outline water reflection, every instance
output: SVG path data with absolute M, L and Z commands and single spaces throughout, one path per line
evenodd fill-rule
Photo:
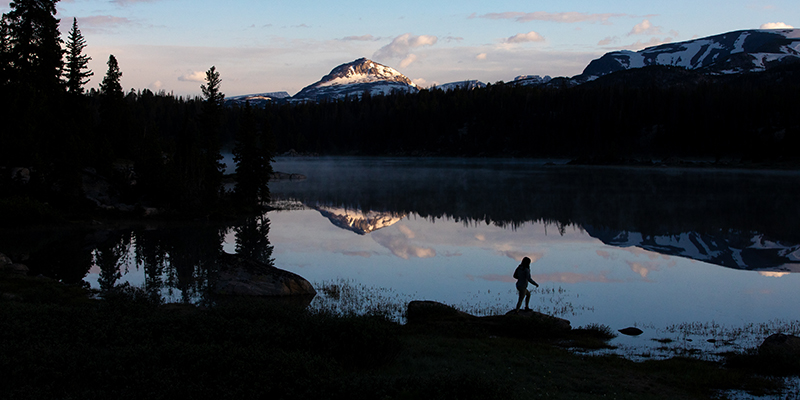
M 396 223 L 399 217 L 412 214 L 431 219 L 446 218 L 471 224 L 480 222 L 513 229 L 527 222 L 542 222 L 561 232 L 568 226 L 574 226 L 610 245 L 623 247 L 634 246 L 665 254 L 685 257 L 731 268 L 783 271 L 795 271 L 798 260 L 800 211 L 796 205 L 800 189 L 800 172 L 731 171 L 651 168 L 588 168 L 548 165 L 531 161 L 440 159 L 322 158 L 318 159 L 279 159 L 274 169 L 305 174 L 309 179 L 302 181 L 276 182 L 271 185 L 273 196 L 279 199 L 294 199 L 319 211 L 336 225 L 363 234 L 385 225 Z M 359 221 L 370 229 L 363 230 L 353 221 Z

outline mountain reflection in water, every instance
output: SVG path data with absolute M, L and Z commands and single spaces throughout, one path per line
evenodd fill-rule
M 271 186 L 273 198 L 297 200 L 317 210 L 337 226 L 363 234 L 396 222 L 402 216 L 414 214 L 424 218 L 448 218 L 467 223 L 484 222 L 511 229 L 527 222 L 542 222 L 560 227 L 575 226 L 609 245 L 623 247 L 633 246 L 664 254 L 689 258 L 735 269 L 796 272 L 800 254 L 800 232 L 795 228 L 800 222 L 800 209 L 795 205 L 800 191 L 800 172 L 658 168 L 625 168 L 557 166 L 535 161 L 453 159 L 413 159 L 331 158 L 297 159 L 286 158 L 276 161 L 276 170 L 305 174 L 308 180 L 275 182 Z

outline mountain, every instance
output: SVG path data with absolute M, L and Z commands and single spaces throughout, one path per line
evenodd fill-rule
M 584 225 L 583 227 L 589 235 L 600 240 L 605 244 L 618 247 L 636 247 L 661 254 L 687 258 L 735 269 L 777 272 L 800 272 L 800 244 L 768 240 L 760 233 L 734 232 L 705 233 L 685 232 L 674 235 L 645 235 L 639 232 L 623 231 Z
M 294 96 L 291 100 L 310 101 L 318 101 L 326 99 L 336 99 L 348 96 L 359 96 L 368 91 L 371 95 L 388 94 L 396 91 L 405 92 L 419 92 L 417 86 L 408 78 L 394 69 L 380 64 L 365 58 L 361 58 L 349 63 L 343 64 L 335 68 L 327 75 L 317 82 L 304 88 Z
M 439 89 L 445 92 L 453 90 L 460 89 L 473 90 L 477 88 L 482 88 L 487 87 L 485 83 L 475 80 L 464 80 L 466 81 L 453 82 L 440 85 L 437 85 L 433 88 Z
M 579 83 L 589 81 L 614 72 L 654 65 L 672 66 L 716 74 L 735 74 L 754 71 L 763 71 L 777 66 L 800 61 L 800 29 L 784 29 L 782 30 L 748 30 L 736 31 L 703 38 L 651 47 L 635 52 L 626 50 L 607 53 L 600 58 L 592 61 L 584 70 L 582 74 L 572 78 Z
M 258 106 L 263 107 L 265 104 L 280 100 L 286 99 L 290 97 L 289 93 L 284 91 L 273 92 L 227 97 L 224 99 L 225 105 L 229 106 L 234 104 L 243 105 L 247 102 L 250 102 L 251 106 Z
M 371 232 L 393 225 L 403 219 L 407 215 L 387 212 L 382 213 L 373 211 L 365 212 L 349 209 L 330 207 L 317 206 L 313 207 L 323 216 L 327 218 L 337 227 L 354 232 L 360 235 L 364 235 Z
M 538 75 L 523 75 L 515 77 L 511 84 L 517 85 L 530 86 L 536 86 L 546 84 L 552 80 L 551 76 L 547 76 L 542 77 Z

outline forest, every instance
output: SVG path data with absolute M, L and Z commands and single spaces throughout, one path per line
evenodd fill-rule
M 272 172 L 271 161 L 276 154 L 444 156 L 475 157 L 553 157 L 614 163 L 630 159 L 656 160 L 695 157 L 795 164 L 800 132 L 796 111 L 800 105 L 800 63 L 751 74 L 715 76 L 673 67 L 651 67 L 618 72 L 576 87 L 564 78 L 536 87 L 499 82 L 480 89 L 442 91 L 434 87 L 418 92 L 373 96 L 368 93 L 317 103 L 288 101 L 260 106 L 225 106 L 221 72 L 210 66 L 199 97 L 187 98 L 145 89 L 124 91 L 119 82 L 124 69 L 111 54 L 99 89 L 84 89 L 94 72 L 89 70 L 84 38 L 75 19 L 65 41 L 59 31 L 54 0 L 13 2 L 0 27 L 0 113 L 5 125 L 0 138 L 0 194 L 5 222 L 20 212 L 47 218 L 50 208 L 88 214 L 99 205 L 86 200 L 86 176 L 98 176 L 107 181 L 114 201 L 138 207 L 157 207 L 172 215 L 216 215 L 228 210 L 254 211 L 269 197 L 268 180 Z M 233 152 L 236 163 L 235 175 L 223 176 L 222 152 Z

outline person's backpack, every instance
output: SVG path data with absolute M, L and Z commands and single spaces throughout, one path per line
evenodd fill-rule
M 520 268 L 521 270 L 521 265 L 517 267 L 514 272 L 513 275 L 514 278 L 519 280 L 520 279 L 519 274 L 521 273 Z

